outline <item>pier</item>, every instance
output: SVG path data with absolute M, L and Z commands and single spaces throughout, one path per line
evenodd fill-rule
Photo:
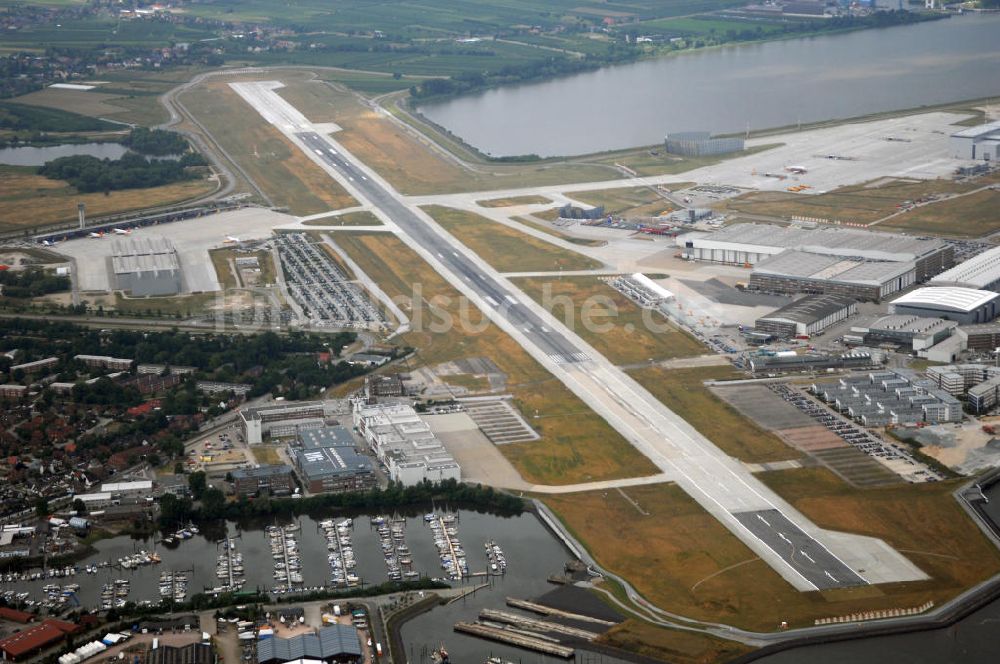
M 459 622 L 454 627 L 455 631 L 532 650 L 561 658 L 568 659 L 574 655 L 574 649 L 540 637 L 527 635 L 498 627 L 477 623 Z
M 504 611 L 491 609 L 483 609 L 480 613 L 480 619 L 495 622 L 507 624 L 523 629 L 557 634 L 589 641 L 596 639 L 600 634 L 595 632 L 551 622 L 535 619 Z
M 580 614 L 563 611 L 549 607 L 531 601 L 508 597 L 506 597 L 506 604 L 511 607 L 520 609 L 541 615 L 548 616 L 552 616 L 604 625 L 610 627 L 617 624 L 615 622 Z

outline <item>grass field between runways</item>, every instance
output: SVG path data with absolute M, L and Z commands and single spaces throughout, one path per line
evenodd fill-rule
M 720 366 L 685 369 L 668 369 L 652 367 L 631 371 L 630 375 L 666 406 L 679 415 L 724 452 L 742 461 L 750 463 L 760 463 L 800 458 L 800 453 L 787 445 L 774 434 L 762 428 L 716 396 L 702 382 L 706 380 L 741 377 L 731 367 Z
M 705 347 L 690 335 L 675 326 L 659 313 L 643 310 L 598 277 L 572 276 L 559 278 L 545 277 L 514 279 L 515 285 L 569 326 L 600 353 L 616 364 L 629 364 L 701 355 L 706 352 Z
M 399 340 L 401 344 L 415 348 L 417 352 L 409 367 L 434 366 L 440 363 L 470 357 L 489 357 L 506 374 L 508 390 L 526 419 L 542 436 L 535 442 L 502 445 L 498 448 L 514 465 L 526 481 L 541 484 L 566 484 L 656 474 L 656 467 L 527 353 L 518 343 L 494 324 L 484 321 L 480 312 L 469 303 L 468 320 L 478 328 L 472 331 L 459 324 L 435 333 L 428 328 L 428 322 L 446 317 L 458 318 L 464 298 L 420 257 L 394 235 L 346 232 L 337 236 L 337 244 L 390 296 L 397 300 L 415 328 Z M 447 302 L 437 300 L 433 309 L 429 303 L 441 297 L 450 298 Z M 420 285 L 415 296 L 414 285 Z
M 446 230 L 471 249 L 486 262 L 499 271 L 506 272 L 545 271 L 597 269 L 602 266 L 601 262 L 570 250 L 562 248 L 471 212 L 440 206 L 427 206 L 423 209 L 429 214 Z

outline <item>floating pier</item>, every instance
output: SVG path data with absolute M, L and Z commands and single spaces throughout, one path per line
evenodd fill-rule
M 477 623 L 459 622 L 454 627 L 455 631 L 472 635 L 491 640 L 512 645 L 563 658 L 568 659 L 574 655 L 574 649 L 539 637 L 530 636 L 501 628 Z
M 515 598 L 507 597 L 506 604 L 511 607 L 520 609 L 541 615 L 558 617 L 608 626 L 611 627 L 618 623 L 590 616 L 563 611 L 529 601 Z

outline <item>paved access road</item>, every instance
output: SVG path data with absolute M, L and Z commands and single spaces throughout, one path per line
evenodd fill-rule
M 685 421 L 514 286 L 443 229 L 410 199 L 404 197 L 334 140 L 320 133 L 303 115 L 275 92 L 280 82 L 230 83 L 237 93 L 351 193 L 361 204 L 368 204 L 396 230 L 401 238 L 421 253 L 444 278 L 484 309 L 485 313 L 651 461 L 797 589 L 805 591 L 879 582 L 915 580 L 927 577 L 917 568 L 881 540 L 821 530 L 752 475 L 742 464 L 726 455 Z M 748 527 L 742 514 L 772 514 L 782 533 L 795 544 L 791 547 L 775 532 Z M 436 202 L 426 196 L 423 204 Z

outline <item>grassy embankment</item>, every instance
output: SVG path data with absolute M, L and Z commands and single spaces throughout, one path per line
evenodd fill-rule
M 305 215 L 354 206 L 358 203 L 324 171 L 266 121 L 231 89 L 226 82 L 212 80 L 185 93 L 182 98 L 186 108 L 204 124 L 212 136 L 272 200 L 278 206 L 287 207 L 292 214 Z
M 821 527 L 882 538 L 912 560 L 930 576 L 930 580 L 807 593 L 798 592 L 675 485 L 657 485 L 627 488 L 625 493 L 642 511 L 615 491 L 545 497 L 546 501 L 602 565 L 627 578 L 646 598 L 663 609 L 697 619 L 722 622 L 753 630 L 774 631 L 783 620 L 794 626 L 808 626 L 817 618 L 844 615 L 858 611 L 918 606 L 929 600 L 939 603 L 1000 570 L 1000 556 L 952 498 L 955 482 L 936 483 L 864 490 L 854 489 L 825 469 L 800 469 L 765 473 L 758 476 Z
M 438 206 L 427 206 L 423 209 L 434 218 L 442 227 L 475 252 L 487 263 L 501 272 L 547 271 L 596 269 L 602 266 L 601 262 L 520 232 L 514 229 L 471 212 Z
M 661 314 L 643 310 L 613 288 L 596 277 L 571 276 L 559 278 L 520 278 L 513 282 L 526 293 L 545 307 L 603 355 L 616 364 L 628 364 L 700 355 L 707 351 L 705 347 L 687 333 L 670 323 Z M 591 323 L 584 324 L 585 314 Z
M 77 203 L 85 203 L 88 216 L 95 217 L 178 203 L 206 195 L 215 190 L 217 184 L 207 179 L 187 181 L 151 188 L 113 191 L 107 194 L 101 193 L 79 194 L 76 189 L 64 181 L 52 180 L 36 174 L 33 168 L 0 166 L 0 230 L 27 229 L 77 219 Z
M 542 436 L 541 440 L 529 443 L 505 445 L 499 447 L 527 481 L 544 484 L 564 484 L 654 474 L 657 468 L 524 351 L 515 341 L 493 324 L 482 321 L 481 314 L 470 305 L 469 319 L 480 329 L 474 330 L 458 325 L 435 333 L 428 329 L 429 322 L 448 316 L 457 320 L 461 306 L 459 293 L 398 238 L 387 234 L 345 233 L 337 236 L 337 242 L 390 296 L 408 302 L 413 295 L 413 284 L 421 284 L 421 299 L 402 306 L 413 321 L 415 330 L 401 339 L 400 343 L 418 349 L 414 365 L 434 366 L 438 363 L 469 357 L 489 357 L 507 376 L 507 385 L 519 409 Z M 428 302 L 436 297 L 451 298 L 447 303 L 438 301 L 434 315 Z

